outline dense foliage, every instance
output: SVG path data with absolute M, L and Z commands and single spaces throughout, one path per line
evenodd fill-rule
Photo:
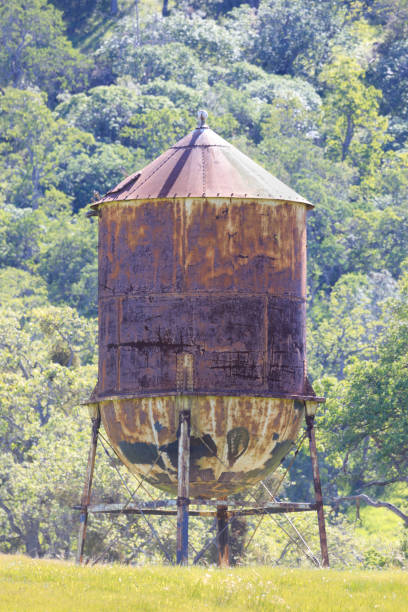
M 195 112 L 203 106 L 209 109 L 211 126 L 316 205 L 308 227 L 309 329 L 309 375 L 316 389 L 328 398 L 319 416 L 319 440 L 326 499 L 334 501 L 330 529 L 333 557 L 339 565 L 407 563 L 408 490 L 408 305 L 408 4 L 406 0 L 341 1 L 257 0 L 245 4 L 237 0 L 188 0 L 181 4 L 99 0 L 13 0 L 0 6 L 0 386 L 0 550 L 69 557 L 75 550 L 76 515 L 70 509 L 78 500 L 84 470 L 89 422 L 81 400 L 88 396 L 96 379 L 96 225 L 85 217 L 85 205 L 129 174 L 145 165 L 195 125 Z M 121 518 L 110 533 L 112 547 L 104 558 L 132 561 L 162 558 L 144 521 Z M 399 516 L 368 508 L 360 514 L 373 531 L 392 523 L 392 533 L 371 550 L 366 533 L 351 540 L 352 505 L 361 494 L 392 504 Z M 287 546 L 271 525 L 246 553 L 249 560 L 301 563 L 297 546 Z M 286 494 L 296 501 L 311 495 L 309 462 L 302 451 L 285 482 Z M 95 482 L 99 499 L 117 499 L 120 481 L 115 460 L 106 463 L 100 455 Z M 101 519 L 89 527 L 88 553 L 103 556 L 108 519 Z M 237 563 L 244 558 L 243 540 L 255 521 L 236 525 L 232 546 Z M 174 532 L 164 520 L 156 525 L 164 541 L 174 547 Z M 203 523 L 198 520 L 193 529 L 193 544 L 199 546 Z M 302 526 L 315 538 L 307 518 Z M 214 560 L 211 547 L 205 559 Z

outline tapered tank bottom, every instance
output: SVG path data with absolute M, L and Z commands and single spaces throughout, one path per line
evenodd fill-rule
M 145 477 L 146 481 L 158 488 L 173 495 L 177 495 L 178 439 L 179 415 L 181 410 L 189 410 L 191 414 L 190 463 L 190 498 L 223 498 L 254 485 L 274 471 L 293 446 L 304 418 L 304 402 L 294 399 L 265 397 L 174 395 L 169 396 L 138 398 L 110 398 L 99 402 L 103 424 L 111 443 L 122 461 L 132 473 Z

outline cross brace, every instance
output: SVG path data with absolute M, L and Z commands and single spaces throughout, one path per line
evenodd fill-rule
M 108 503 L 102 504 L 95 504 L 88 506 L 87 512 L 97 514 L 101 513 L 118 514 L 144 514 L 170 516 L 177 515 L 177 509 L 162 508 L 159 506 L 176 506 L 176 500 L 164 500 L 155 503 L 153 508 L 153 503 L 135 504 Z M 269 503 L 264 506 L 254 507 L 243 507 L 239 509 L 227 509 L 228 518 L 236 515 L 245 516 L 267 514 L 274 514 L 294 512 L 317 511 L 317 503 L 275 502 L 277 503 Z M 195 510 L 189 509 L 189 516 L 217 516 L 217 510 Z M 198 505 L 202 506 L 202 502 L 195 504 L 192 499 L 189 506 Z M 82 506 L 75 506 L 74 509 L 81 510 Z M 214 505 L 218 504 L 215 501 Z

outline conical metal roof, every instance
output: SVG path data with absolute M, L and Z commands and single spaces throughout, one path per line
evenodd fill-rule
M 104 202 L 115 201 L 183 197 L 227 197 L 281 200 L 301 203 L 312 207 L 309 202 L 221 137 L 205 125 L 196 129 L 184 137 L 142 170 L 129 176 L 108 192 L 94 206 Z

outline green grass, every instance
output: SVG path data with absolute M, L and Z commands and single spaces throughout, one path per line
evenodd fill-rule
M 321 612 L 340 611 L 383 611 L 408 612 L 408 574 L 398 570 L 374 571 L 304 570 L 258 567 L 223 570 L 199 568 L 171 568 L 159 566 L 137 567 L 111 566 L 79 567 L 67 562 L 30 559 L 22 556 L 0 555 L 0 610 L 10 612 L 21 611 L 38 612 L 85 612 L 155 611 L 200 612 L 205 610 L 248 611 L 292 610 Z

